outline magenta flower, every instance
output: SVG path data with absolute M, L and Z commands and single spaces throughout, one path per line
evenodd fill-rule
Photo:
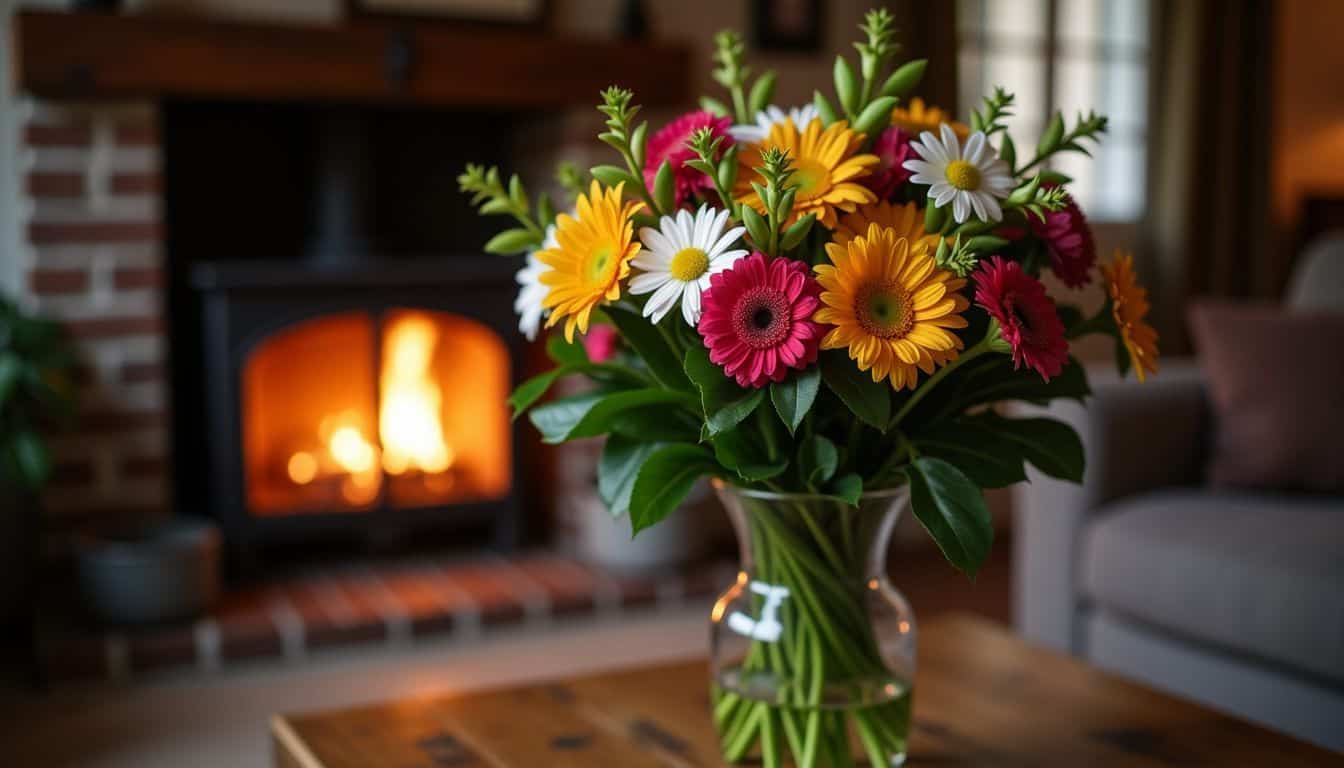
M 703 296 L 703 311 L 698 328 L 710 353 L 710 359 L 744 387 L 761 388 L 771 381 L 781 381 L 790 369 L 802 369 L 816 361 L 823 327 L 811 318 L 820 304 L 820 287 L 810 275 L 805 263 L 782 258 L 770 259 L 759 252 L 738 260 L 732 267 L 711 276 L 709 289 Z
M 614 327 L 603 323 L 592 325 L 588 332 L 581 337 L 582 343 L 587 355 L 592 362 L 601 363 L 609 361 L 615 354 L 619 345 L 620 338 Z
M 649 137 L 647 145 L 645 165 L 643 171 L 646 185 L 652 194 L 657 172 L 665 160 L 670 161 L 675 179 L 675 204 L 679 207 L 695 193 L 713 189 L 713 182 L 704 174 L 686 165 L 686 161 L 694 159 L 697 155 L 686 145 L 692 134 L 700 128 L 710 128 L 714 137 L 725 137 L 720 149 L 725 149 L 734 142 L 727 132 L 732 122 L 730 117 L 717 117 L 711 112 L 702 110 L 680 116 Z
M 1041 219 L 1030 215 L 1026 216 L 1034 234 L 1045 242 L 1051 258 L 1051 269 L 1066 286 L 1077 289 L 1091 283 L 1091 270 L 1096 260 L 1096 248 L 1091 230 L 1081 209 L 1069 196 L 1066 206 L 1059 211 L 1045 212 L 1045 218 Z
M 873 148 L 873 153 L 879 158 L 880 164 L 871 175 L 860 181 L 877 195 L 880 200 L 888 200 L 896 190 L 910 179 L 912 173 L 902 166 L 908 160 L 917 158 L 911 145 L 911 136 L 899 127 L 893 126 L 883 131 L 878 137 Z
M 1045 381 L 1060 374 L 1068 360 L 1068 347 L 1063 324 L 1058 316 L 1054 302 L 1047 296 L 1043 284 L 1023 270 L 1019 263 L 996 256 L 982 262 L 974 275 L 976 283 L 975 301 L 999 322 L 1003 338 L 1011 348 L 1015 370 L 1025 365 L 1037 371 Z

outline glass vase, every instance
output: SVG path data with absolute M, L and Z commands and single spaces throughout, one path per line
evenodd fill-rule
M 886 578 L 886 553 L 895 522 L 909 500 L 906 488 L 865 493 L 856 507 L 828 496 L 750 491 L 719 483 L 715 486 L 735 528 L 740 548 L 740 569 L 736 583 L 719 596 L 711 616 L 711 657 L 713 712 L 724 758 L 732 764 L 753 757 L 766 768 L 795 765 L 801 768 L 902 765 L 905 761 L 915 668 L 916 626 L 909 604 Z

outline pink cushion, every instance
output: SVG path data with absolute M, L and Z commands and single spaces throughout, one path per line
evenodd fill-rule
M 1189 320 L 1200 362 L 1207 378 L 1214 414 L 1216 435 L 1209 467 L 1210 481 L 1216 485 L 1270 489 L 1344 493 L 1344 313 L 1295 312 L 1270 306 L 1201 301 L 1191 307 Z

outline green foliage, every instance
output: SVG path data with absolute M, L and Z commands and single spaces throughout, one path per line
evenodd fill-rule
M 639 471 L 649 457 L 666 444 L 612 433 L 606 440 L 598 466 L 598 493 L 614 517 L 628 512 L 635 481 Z
M 828 388 L 839 398 L 858 419 L 871 426 L 885 430 L 891 415 L 891 387 L 885 382 L 874 382 L 869 374 L 858 370 L 857 366 L 840 349 L 821 353 L 819 360 L 821 375 Z
M 658 382 L 671 389 L 691 392 L 691 384 L 686 374 L 679 351 L 668 337 L 664 336 L 650 320 L 619 306 L 607 307 L 606 313 L 623 338 L 644 362 Z M 676 313 L 672 313 L 667 320 L 675 322 L 679 319 Z
M 781 382 L 773 383 L 770 387 L 770 396 L 775 409 L 790 433 L 793 434 L 811 409 L 820 388 L 820 370 L 814 367 L 792 375 Z
M 741 481 L 748 484 L 761 482 L 777 477 L 786 471 L 789 465 L 788 455 L 771 456 L 768 445 L 752 430 L 740 428 L 715 433 L 710 439 L 717 460 L 723 466 L 735 472 Z
M 984 106 L 979 110 L 972 110 L 970 127 L 974 131 L 981 131 L 990 136 L 1007 129 L 1005 120 L 1013 115 L 1015 96 L 1000 87 L 996 87 L 994 93 L 984 99 Z
M 1047 475 L 1074 482 L 1081 482 L 1084 463 L 1083 447 L 1076 433 L 1066 424 L 1045 418 L 1011 419 L 987 411 L 942 422 L 914 438 L 915 445 L 925 455 L 939 457 L 955 465 L 980 486 L 986 488 L 1003 487 L 1025 479 L 1024 462 L 1029 462 Z
M 470 196 L 470 203 L 483 215 L 510 215 L 520 224 L 521 228 L 506 230 L 493 238 L 484 246 L 487 252 L 500 254 L 515 253 L 534 249 L 540 246 L 544 237 L 544 225 L 533 218 L 531 206 L 520 178 L 515 174 L 510 177 L 506 186 L 497 167 L 486 167 L 469 163 L 458 179 L 459 189 Z
M 910 487 L 912 511 L 937 544 L 950 563 L 973 578 L 987 558 L 993 538 L 992 524 L 980 487 L 952 464 L 934 457 L 918 457 L 911 462 L 906 472 Z
M 724 373 L 722 369 L 711 361 L 707 351 L 701 347 L 688 349 L 685 358 L 685 372 L 698 388 L 701 396 L 701 405 L 707 433 L 711 436 L 735 427 L 751 415 L 765 398 L 765 389 L 744 389 Z
M 617 418 L 627 411 L 648 406 L 688 406 L 687 396 L 682 393 L 653 388 L 644 388 L 618 391 L 613 393 L 598 391 L 556 400 L 532 409 L 529 414 L 531 421 L 542 434 L 544 442 L 553 444 L 580 438 L 597 436 L 611 431 Z
M 633 535 L 663 519 L 683 502 L 696 481 L 703 476 L 718 474 L 721 470 L 714 458 L 704 447 L 690 445 L 676 444 L 662 447 L 651 453 L 639 469 L 631 491 L 629 509 Z
M 75 405 L 75 389 L 72 378 L 74 356 L 62 327 L 55 323 L 28 315 L 0 296 L 0 493 L 12 499 L 16 492 L 37 493 L 46 482 L 51 470 L 51 460 L 42 435 L 44 431 L 64 426 L 73 416 Z
M 633 122 L 641 107 L 632 103 L 632 91 L 612 86 L 602 92 L 602 103 L 597 108 L 606 118 L 605 122 L 606 130 L 599 134 L 598 138 L 616 150 L 626 162 L 627 175 L 617 180 L 609 171 L 615 166 L 601 166 L 604 175 L 599 176 L 598 168 L 593 168 L 593 174 L 600 182 L 612 186 L 620 181 L 626 181 L 625 193 L 640 195 L 652 215 L 656 216 L 669 209 L 659 206 L 642 181 L 643 165 L 647 132 L 647 121 L 637 125 Z M 614 184 L 604 180 L 604 176 L 613 180 Z
M 828 483 L 835 474 L 839 464 L 839 453 L 834 443 L 829 439 L 820 435 L 815 435 L 801 442 L 797 459 L 799 475 L 807 489 L 816 490 Z

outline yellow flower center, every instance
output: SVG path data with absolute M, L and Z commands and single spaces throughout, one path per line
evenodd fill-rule
M 866 285 L 855 294 L 854 310 L 857 323 L 868 334 L 885 339 L 904 337 L 914 325 L 914 314 L 911 310 L 909 293 L 905 291 L 894 280 L 881 283 Z
M 981 180 L 980 171 L 975 165 L 965 160 L 958 159 L 948 163 L 945 169 L 945 176 L 948 182 L 954 187 L 961 190 L 974 190 L 979 188 Z
M 797 185 L 796 198 L 804 200 L 809 199 L 825 193 L 829 186 L 830 171 L 826 166 L 814 159 L 805 157 L 796 160 L 793 167 L 794 173 L 790 180 Z
M 704 251 L 695 247 L 689 247 L 683 249 L 674 255 L 670 263 L 669 271 L 672 277 L 682 282 L 691 282 L 697 279 L 705 273 L 709 266 L 709 259 Z
M 615 249 L 612 243 L 604 243 L 594 248 L 590 253 L 584 270 L 587 280 L 594 284 L 609 282 L 611 269 L 615 264 L 614 253 Z

